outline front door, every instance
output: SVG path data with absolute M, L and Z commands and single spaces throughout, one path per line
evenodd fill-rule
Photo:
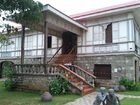
M 62 54 L 69 54 L 71 51 L 71 54 L 76 54 L 77 52 L 77 35 L 73 33 L 66 31 L 68 32 L 64 32 L 62 35 L 62 38 L 63 42 L 62 43 L 63 45 L 62 50 Z

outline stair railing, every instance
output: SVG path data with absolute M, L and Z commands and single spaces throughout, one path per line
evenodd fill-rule
M 89 84 L 85 79 L 86 78 L 84 78 L 78 74 L 73 71 L 72 71 L 67 67 L 61 64 L 57 65 L 60 67 L 61 67 L 60 72 L 59 72 L 61 76 L 65 78 L 65 79 L 69 80 L 68 77 L 69 79 L 69 76 L 73 75 L 82 81 L 81 84 L 82 86 L 82 84 L 86 84 L 92 87 L 94 87 L 94 85 L 93 84 Z M 81 90 L 83 88 L 79 88 L 75 86 L 77 88 Z M 72 81 L 68 81 L 70 82 Z
M 84 69 L 77 65 L 73 65 L 73 66 L 86 73 L 90 76 L 94 78 L 96 78 L 96 77 L 92 71 L 88 71 Z
M 52 60 L 58 53 L 62 48 L 63 46 L 62 44 L 55 53 L 50 59 L 47 63 L 48 65 Z
M 63 62 L 64 62 L 68 59 L 72 57 L 71 55 L 75 56 L 74 55 L 73 53 L 72 55 L 72 53 L 76 47 L 76 44 L 67 55 L 66 53 L 66 56 L 64 60 L 63 58 Z
M 91 85 L 94 85 L 94 81 L 96 78 L 96 76 L 95 76 L 91 73 L 76 65 L 64 65 L 67 67 L 72 71 L 76 73 L 78 75 L 84 78 L 87 83 Z

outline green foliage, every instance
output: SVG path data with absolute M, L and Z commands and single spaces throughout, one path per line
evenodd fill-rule
M 138 82 L 136 82 L 132 80 L 130 80 L 126 78 L 121 78 L 121 80 L 119 82 L 120 85 L 124 85 L 128 91 L 129 90 L 133 91 L 136 90 L 140 90 L 140 83 Z
M 49 87 L 49 91 L 50 89 L 51 94 L 55 95 L 64 94 L 69 92 L 69 82 L 64 79 L 59 77 L 59 78 L 56 79 L 50 82 Z
M 4 81 L 4 85 L 6 90 L 11 91 L 15 89 L 16 87 L 14 86 L 16 86 L 15 82 L 11 79 L 8 79 Z
M 71 94 L 67 94 L 63 95 L 53 96 L 53 100 L 46 103 L 46 102 L 39 101 L 40 99 L 40 93 L 38 92 L 22 91 L 6 91 L 4 87 L 3 81 L 0 81 L 0 105 L 63 105 L 69 102 L 71 102 L 78 98 L 80 98 L 80 95 Z
M 7 46 L 13 44 L 14 42 L 9 40 L 10 35 L 6 34 L 1 34 L 0 32 L 0 41 L 1 45 L 0 43 L 0 48 L 3 46 Z
M 14 74 L 14 72 L 12 68 L 12 63 L 7 61 L 5 62 L 4 62 L 2 66 L 3 66 L 3 72 L 4 76 L 8 79 L 4 81 L 4 85 L 6 90 L 10 91 L 15 89 L 16 83 L 12 78 Z
M 139 91 L 140 91 L 140 82 L 136 82 L 136 90 Z
M 7 78 L 11 79 L 13 77 L 14 73 L 14 71 L 13 71 L 11 62 L 4 62 L 3 67 L 3 75 Z
M 42 11 L 43 6 L 42 4 L 38 2 L 34 2 L 33 0 L 22 0 L 18 2 L 19 6 L 18 13 L 16 12 L 12 15 L 11 15 L 13 20 L 18 23 L 20 23 L 25 26 L 31 25 L 30 26 L 30 27 L 34 25 L 39 23 L 40 22 L 42 18 L 42 14 L 41 9 Z
M 42 17 L 42 13 L 41 11 L 43 7 L 43 6 L 40 2 L 36 2 L 33 0 L 0 0 L 0 17 L 4 20 L 2 21 L 9 20 L 14 21 L 18 23 L 23 24 L 21 25 L 25 27 L 31 28 L 33 29 L 36 24 L 38 24 L 41 20 L 43 16 Z M 1 42 L 3 46 L 4 45 L 8 43 L 8 45 L 12 43 L 10 42 L 9 41 L 9 33 L 17 31 L 17 29 L 12 27 L 13 26 L 7 25 L 3 25 L 0 27 L 4 27 L 2 28 L 6 29 L 7 33 L 6 35 L 5 32 L 0 33 L 0 44 Z M 2 12 L 6 13 L 4 17 L 1 17 Z M 25 28 L 23 30 L 25 33 Z

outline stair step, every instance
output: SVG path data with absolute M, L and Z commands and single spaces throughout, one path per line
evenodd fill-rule
M 80 80 L 76 78 L 71 78 L 70 81 L 72 82 L 76 82 L 74 83 L 80 82 Z
M 63 64 L 68 63 L 73 61 L 76 55 L 74 54 L 62 54 L 60 55 L 52 61 L 55 63 L 58 64 Z
M 90 88 L 90 86 L 88 85 L 83 85 L 83 89 Z
M 92 88 L 85 88 L 87 89 L 83 89 L 82 94 L 83 95 L 89 94 L 90 93 L 94 91 L 94 89 Z

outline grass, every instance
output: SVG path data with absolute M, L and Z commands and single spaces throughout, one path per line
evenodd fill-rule
M 140 99 L 138 98 L 126 98 L 121 101 L 121 105 L 140 105 Z
M 119 94 L 127 95 L 140 96 L 140 91 L 128 91 L 124 92 L 119 92 Z
M 68 102 L 73 101 L 81 96 L 72 94 L 66 95 L 54 96 L 52 101 L 50 102 L 41 102 L 40 99 L 40 94 L 36 92 L 24 92 L 12 91 L 14 92 L 7 91 L 4 89 L 3 82 L 0 81 L 0 105 L 63 105 Z
M 140 105 L 140 98 L 125 98 L 121 101 L 121 105 Z M 127 95 L 140 96 L 140 91 L 128 91 L 124 92 L 119 92 L 119 94 Z

